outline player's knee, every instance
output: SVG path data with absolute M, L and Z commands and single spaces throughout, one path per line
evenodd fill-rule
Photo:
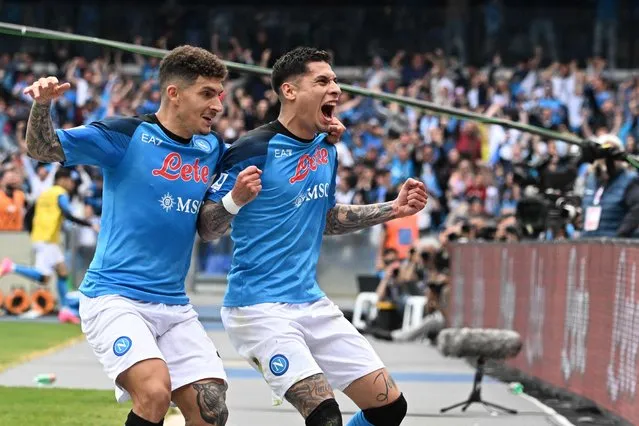
M 159 379 L 149 378 L 131 394 L 133 401 L 134 408 L 138 408 L 137 412 L 144 413 L 147 418 L 163 418 L 169 408 L 171 400 L 171 392 L 170 385 Z
M 342 426 L 342 416 L 338 404 L 335 399 L 331 398 L 326 400 L 321 403 L 310 413 L 306 419 L 306 426 Z
M 366 420 L 374 426 L 399 426 L 407 413 L 407 402 L 402 393 L 394 402 L 383 406 L 371 408 L 363 410 L 363 413 Z

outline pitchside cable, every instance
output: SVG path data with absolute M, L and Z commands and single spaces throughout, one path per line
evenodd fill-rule
M 442 115 L 447 115 L 478 122 L 485 124 L 492 124 L 514 129 L 541 136 L 548 139 L 560 140 L 571 144 L 580 145 L 584 142 L 583 139 L 568 133 L 561 133 L 534 126 L 503 119 L 491 117 L 454 108 L 442 106 L 416 99 L 397 95 L 370 91 L 356 86 L 345 84 L 340 84 L 341 89 L 346 92 L 369 97 L 388 102 L 394 102 L 402 105 L 420 109 Z M 147 56 L 162 57 L 168 52 L 167 50 L 87 36 L 8 23 L 0 21 L 0 34 L 4 34 L 23 37 L 82 42 L 100 45 Z M 272 69 L 228 61 L 223 61 L 230 70 L 260 75 L 270 75 Z M 633 156 L 629 154 L 624 154 L 624 159 L 633 166 L 639 169 L 639 156 Z

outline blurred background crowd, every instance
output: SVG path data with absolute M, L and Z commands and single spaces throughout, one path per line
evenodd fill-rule
M 638 66 L 637 25 L 623 25 L 639 18 L 639 0 L 590 0 L 573 9 L 549 8 L 542 2 L 449 0 L 434 2 L 422 13 L 413 13 L 416 2 L 407 0 L 392 8 L 345 8 L 320 10 L 310 16 L 302 10 L 269 10 L 218 8 L 196 1 L 186 5 L 166 0 L 160 8 L 161 19 L 146 19 L 143 12 L 121 17 L 118 2 L 84 1 L 68 14 L 51 14 L 27 1 L 3 1 L 0 20 L 170 49 L 185 42 L 206 47 L 229 61 L 270 67 L 281 52 L 303 43 L 328 49 L 333 55 L 339 80 L 378 92 L 390 93 L 588 138 L 612 134 L 618 150 L 639 154 L 639 75 L 627 70 Z M 337 113 L 348 129 L 338 147 L 339 162 L 337 202 L 361 204 L 393 200 L 399 186 L 410 176 L 424 181 L 430 196 L 427 208 L 417 217 L 382 226 L 371 237 L 377 252 L 372 273 L 378 278 L 374 288 L 380 300 L 389 300 L 400 317 L 407 295 L 428 295 L 427 312 L 435 312 L 445 300 L 448 275 L 447 244 L 476 239 L 510 241 L 585 237 L 585 214 L 591 204 L 606 209 L 600 220 L 617 221 L 606 236 L 632 236 L 638 224 L 628 218 L 639 202 L 635 197 L 633 178 L 617 189 L 617 200 L 598 193 L 602 176 L 630 173 L 618 160 L 618 151 L 607 156 L 592 143 L 584 148 L 496 125 L 485 124 L 343 93 Z M 134 115 L 154 112 L 159 108 L 158 59 L 110 50 L 88 44 L 3 37 L 0 67 L 0 210 L 0 231 L 28 229 L 32 203 L 50 185 L 58 165 L 36 163 L 25 155 L 24 137 L 30 102 L 21 90 L 42 75 L 52 74 L 73 86 L 52 108 L 55 125 L 68 128 L 115 115 Z M 230 144 L 247 131 L 277 118 L 278 104 L 267 78 L 231 72 L 225 87 L 224 110 L 214 127 Z M 77 166 L 74 175 L 78 183 L 74 196 L 75 214 L 98 221 L 101 212 L 102 178 L 99 169 Z M 202 249 L 198 267 L 207 272 L 224 272 L 230 246 Z M 74 244 L 83 264 L 90 260 L 96 237 L 89 227 L 74 233 Z M 157 8 L 156 3 L 141 1 L 126 8 Z M 24 193 L 24 206 L 14 206 L 15 193 Z M 619 205 L 609 216 L 606 202 Z

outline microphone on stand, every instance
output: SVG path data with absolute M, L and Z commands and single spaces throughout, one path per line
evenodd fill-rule
M 479 403 L 489 410 L 493 408 L 516 415 L 517 411 L 483 400 L 481 394 L 481 384 L 484 373 L 486 359 L 496 359 L 501 360 L 518 356 L 523 346 L 521 336 L 513 330 L 492 329 L 446 328 L 439 333 L 437 344 L 439 350 L 444 356 L 460 358 L 470 357 L 477 358 L 477 366 L 472 390 L 467 400 L 441 409 L 442 413 L 461 406 L 464 412 L 472 403 Z

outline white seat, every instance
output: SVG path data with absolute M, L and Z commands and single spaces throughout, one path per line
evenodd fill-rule
M 421 323 L 424 315 L 425 306 L 427 301 L 427 298 L 423 296 L 409 296 L 406 301 L 404 309 L 404 312 L 402 328 L 403 331 L 407 331 Z
M 352 324 L 359 330 L 364 330 L 367 325 L 363 318 L 366 314 L 367 319 L 371 320 L 377 316 L 377 309 L 376 305 L 378 300 L 378 295 L 374 292 L 363 292 L 358 294 L 355 303 L 353 314 Z

